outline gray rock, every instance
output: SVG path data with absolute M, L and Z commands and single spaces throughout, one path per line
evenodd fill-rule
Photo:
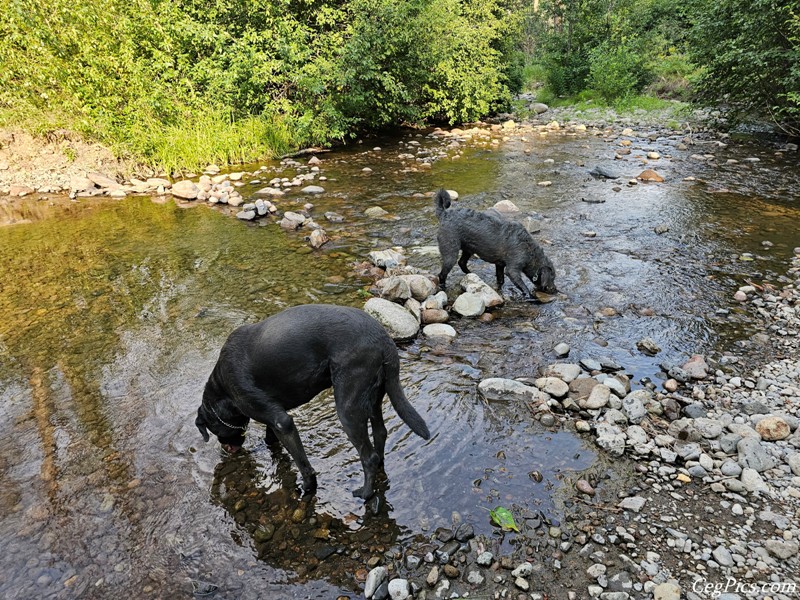
M 500 306 L 504 303 L 503 297 L 475 274 L 469 273 L 463 277 L 460 283 L 461 288 L 466 292 L 479 295 L 483 301 L 485 308 L 492 308 Z
M 543 377 L 535 380 L 535 386 L 552 397 L 558 399 L 565 397 L 569 391 L 569 387 L 567 383 L 556 377 Z
M 495 400 L 510 401 L 517 400 L 532 401 L 540 398 L 540 393 L 538 389 L 534 387 L 526 385 L 516 380 L 500 378 L 489 378 L 479 382 L 478 389 L 479 393 L 489 400 Z
M 712 551 L 712 555 L 715 561 L 720 565 L 724 567 L 729 567 L 733 566 L 734 562 L 731 554 L 729 550 L 721 545 Z
M 544 370 L 543 377 L 556 377 L 568 384 L 577 379 L 581 372 L 580 366 L 576 364 L 564 363 L 555 363 L 547 366 Z
M 409 311 L 403 307 L 390 301 L 378 298 L 372 298 L 364 305 L 364 310 L 379 322 L 386 330 L 389 335 L 395 340 L 403 340 L 410 339 L 416 336 L 419 330 L 419 323 L 416 317 Z
M 622 431 L 618 426 L 601 422 L 596 425 L 597 438 L 596 439 L 596 444 L 610 453 L 615 456 L 623 456 L 625 447 L 625 436 Z
M 600 409 L 608 404 L 610 395 L 610 389 L 606 386 L 602 384 L 595 385 L 586 400 L 579 401 L 579 404 L 584 408 L 592 410 Z
M 254 193 L 258 195 L 281 196 L 285 195 L 285 192 L 278 188 L 272 187 L 267 187 L 259 190 Z
M 740 480 L 744 488 L 745 489 L 750 492 L 769 492 L 769 488 L 760 475 L 756 470 L 749 468 L 744 468 L 742 472 Z
M 590 358 L 586 358 L 579 361 L 580 365 L 586 370 L 590 372 L 595 371 L 602 371 L 602 366 L 599 361 Z
M 244 210 L 237 213 L 236 217 L 241 220 L 254 220 L 256 216 L 256 212 L 253 210 Z
M 427 324 L 423 329 L 423 334 L 427 337 L 436 337 L 452 339 L 457 336 L 457 332 L 452 326 L 441 323 Z
M 652 398 L 650 394 L 647 390 L 637 390 L 627 395 L 622 401 L 622 411 L 632 423 L 638 423 L 642 421 L 647 414 L 644 402 L 648 401 Z
M 612 179 L 617 179 L 621 176 L 616 171 L 608 167 L 602 165 L 598 165 L 589 171 L 590 175 L 591 175 L 597 178 Z
M 636 343 L 637 348 L 643 353 L 649 356 L 654 356 L 660 352 L 661 348 L 657 345 L 655 341 L 648 337 L 645 337 Z
M 723 427 L 722 423 L 715 419 L 700 417 L 702 418 L 695 418 L 693 423 L 695 428 L 696 428 L 703 438 L 710 439 L 716 439 L 721 435 Z
M 724 476 L 731 477 L 739 477 L 742 471 L 742 467 L 736 462 L 732 460 L 727 460 L 722 463 L 720 468 L 721 472 Z
M 492 553 L 487 551 L 484 551 L 478 555 L 476 561 L 478 565 L 486 567 L 491 566 L 492 562 L 493 564 L 494 557 Z
M 757 439 L 753 438 L 744 438 L 737 443 L 738 461 L 741 466 L 746 469 L 752 469 L 758 472 L 762 472 L 775 466 L 776 462 Z
M 556 345 L 553 350 L 556 355 L 560 357 L 566 357 L 569 353 L 571 349 L 568 344 L 562 342 Z
M 378 586 L 388 578 L 388 573 L 386 568 L 382 566 L 379 566 L 374 568 L 369 572 L 366 580 L 364 593 L 366 598 L 372 598 Z
M 312 248 L 318 249 L 329 241 L 329 239 L 325 231 L 321 229 L 315 229 L 310 233 L 309 238 L 309 243 Z
M 480 585 L 484 583 L 485 579 L 478 570 L 470 570 L 467 575 L 467 580 L 469 584 L 476 585 Z
M 618 506 L 626 510 L 631 510 L 637 513 L 641 510 L 646 502 L 646 498 L 639 496 L 630 496 L 632 497 L 627 497 L 618 503 Z
M 521 564 L 512 571 L 511 575 L 516 578 L 517 577 L 528 577 L 532 574 L 533 570 L 533 566 L 530 562 L 526 562 Z
M 618 377 L 612 376 L 603 380 L 602 384 L 609 388 L 614 395 L 620 398 L 624 398 L 630 391 L 626 385 Z
M 731 454 L 737 453 L 737 444 L 742 438 L 739 434 L 729 433 L 728 434 L 722 435 L 719 440 L 720 445 L 720 449 L 725 453 L 730 455 Z
M 782 560 L 786 560 L 797 554 L 800 549 L 800 546 L 797 541 L 767 540 L 765 546 L 768 552 L 774 556 Z
M 392 249 L 386 249 L 388 250 L 373 251 L 368 254 L 368 260 L 374 265 L 381 268 L 387 269 L 400 266 L 405 265 L 407 260 L 403 254 Z
M 291 230 L 295 230 L 302 226 L 306 219 L 306 217 L 300 214 L 290 211 L 286 211 L 281 221 L 278 223 L 280 227 Z
M 793 474 L 800 477 L 800 453 L 795 453 L 788 456 L 786 461 L 790 468 Z
M 388 591 L 389 595 L 392 600 L 406 600 L 411 597 L 411 588 L 408 580 L 399 578 L 389 581 L 388 586 Z
M 481 295 L 473 293 L 467 292 L 460 295 L 453 304 L 453 310 L 460 315 L 466 317 L 477 317 L 485 312 L 485 305 Z
M 307 194 L 321 194 L 325 192 L 325 190 L 323 187 L 316 185 L 310 185 L 301 189 L 301 192 Z
M 390 276 L 376 282 L 376 287 L 380 293 L 381 297 L 393 302 L 406 300 L 412 297 L 411 289 L 408 283 L 404 278 L 397 276 Z
M 698 402 L 695 402 L 683 407 L 682 411 L 685 416 L 693 419 L 704 418 L 707 416 L 708 412 L 704 405 Z
M 682 366 L 683 371 L 687 373 L 690 378 L 699 380 L 700 379 L 704 379 L 707 375 L 708 367 L 702 355 L 693 355 L 688 362 Z

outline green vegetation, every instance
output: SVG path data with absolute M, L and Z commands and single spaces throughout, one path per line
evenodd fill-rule
M 504 0 L 419 0 L 408 2 L 385 0 L 124 0 L 0 0 L 0 125 L 22 126 L 36 133 L 66 127 L 109 145 L 117 152 L 161 168 L 196 167 L 212 162 L 237 162 L 280 154 L 294 147 L 346 138 L 360 131 L 407 122 L 442 121 L 451 123 L 474 120 L 508 103 L 513 86 L 521 83 L 515 16 Z
M 542 0 L 535 9 L 533 0 L 257 0 L 0 0 L 0 126 L 20 126 L 39 134 L 64 127 L 111 146 L 117 153 L 162 169 L 196 168 L 210 162 L 233 163 L 282 154 L 300 146 L 344 140 L 362 132 L 403 124 L 470 122 L 507 107 L 514 92 L 528 87 L 544 102 L 571 97 L 611 106 L 639 103 L 642 95 L 723 105 L 731 117 L 768 115 L 790 132 L 800 129 L 800 19 L 795 0 L 760 0 L 746 5 L 729 0 Z

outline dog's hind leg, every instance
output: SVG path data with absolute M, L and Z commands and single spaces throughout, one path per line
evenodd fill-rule
M 384 421 L 382 411 L 382 403 L 384 392 L 381 388 L 380 395 L 373 404 L 372 412 L 370 416 L 370 420 L 375 451 L 379 459 L 379 467 L 384 464 L 385 445 L 387 437 L 387 430 Z
M 372 405 L 370 401 L 377 390 L 372 387 L 372 382 L 367 383 L 372 389 L 365 389 L 363 385 L 358 385 L 358 377 L 352 381 L 334 386 L 337 413 L 348 438 L 357 451 L 359 455 L 364 473 L 364 482 L 363 486 L 353 491 L 353 496 L 360 497 L 367 501 L 374 493 L 374 483 L 381 460 L 378 454 L 370 441 L 367 423 L 374 415 L 372 409 L 367 407 Z M 380 434 L 377 439 L 381 441 Z M 381 392 L 384 386 L 380 386 Z
M 266 444 L 271 446 L 277 443 L 279 443 L 279 439 L 273 429 L 268 425 L 266 425 L 266 429 L 264 439 Z
M 521 271 L 518 269 L 509 267 L 507 270 L 508 278 L 513 282 L 516 287 L 520 289 L 525 296 L 530 299 L 533 299 L 534 297 L 524 282 Z
M 462 254 L 458 264 L 461 269 L 464 273 L 470 273 L 467 263 L 472 256 L 472 253 L 462 249 Z

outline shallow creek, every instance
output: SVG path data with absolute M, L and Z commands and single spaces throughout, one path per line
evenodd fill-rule
M 275 201 L 280 210 L 299 210 L 306 201 L 333 241 L 317 251 L 309 250 L 301 232 L 283 232 L 272 219 L 244 224 L 228 210 L 134 197 L 123 200 L 33 201 L 17 208 L 30 222 L 0 228 L 0 434 L 0 597 L 171 598 L 211 593 L 216 598 L 334 598 L 340 594 L 357 596 L 369 558 L 425 542 L 437 528 L 462 520 L 510 551 L 514 544 L 491 526 L 488 510 L 501 505 L 512 509 L 523 528 L 560 520 L 559 491 L 566 476 L 592 466 L 598 458 L 591 444 L 568 430 L 548 431 L 532 420 L 529 407 L 484 402 L 475 389 L 482 377 L 535 377 L 538 368 L 557 361 L 551 349 L 562 340 L 573 348 L 568 360 L 609 357 L 622 364 L 638 386 L 645 377 L 656 382 L 661 360 L 681 361 L 694 352 L 758 357 L 757 327 L 731 297 L 741 284 L 775 280 L 800 242 L 800 180 L 794 160 L 766 147 L 736 143 L 724 148 L 679 148 L 680 137 L 634 138 L 632 155 L 614 162 L 615 139 L 578 132 L 506 136 L 500 143 L 478 141 L 456 144 L 414 132 L 320 155 L 325 193 L 313 199 L 294 191 Z M 503 198 L 517 204 L 557 268 L 558 299 L 546 304 L 528 304 L 508 281 L 504 289 L 508 301 L 492 322 L 453 320 L 459 336 L 449 345 L 422 338 L 399 347 L 405 393 L 427 421 L 434 437 L 426 442 L 413 435 L 387 405 L 387 480 L 370 506 L 350 496 L 362 477 L 358 458 L 339 427 L 328 393 L 296 411 L 295 418 L 321 486 L 314 500 L 298 498 L 296 470 L 285 453 L 275 457 L 263 441 L 263 427 L 251 425 L 245 454 L 224 457 L 216 441 L 205 445 L 193 423 L 202 389 L 226 335 L 238 325 L 260 319 L 293 304 L 320 302 L 362 306 L 370 283 L 352 270 L 372 250 L 402 245 L 414 266 L 436 272 L 435 217 L 429 192 L 441 186 L 460 192 L 458 204 L 484 210 Z M 247 199 L 273 176 L 293 176 L 299 167 L 274 163 L 240 190 Z M 628 184 L 647 165 L 667 179 L 661 184 Z M 617 170 L 624 177 L 613 181 L 591 178 L 589 170 L 598 164 Z M 639 353 L 635 342 L 650 336 L 662 350 L 656 358 Z M 428 170 L 400 155 L 441 156 Z M 493 266 L 473 260 L 474 272 L 493 283 Z M 390 212 L 386 218 L 368 219 L 362 212 L 375 204 Z M 328 223 L 322 215 L 329 210 L 345 216 L 342 223 Z M 644 150 L 660 152 L 662 159 L 643 165 Z M 690 156 L 715 151 L 714 165 Z

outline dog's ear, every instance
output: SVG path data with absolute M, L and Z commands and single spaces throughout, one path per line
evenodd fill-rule
M 206 428 L 206 424 L 202 416 L 198 414 L 195 423 L 203 438 L 205 442 L 208 442 L 210 438 L 209 434 Z

